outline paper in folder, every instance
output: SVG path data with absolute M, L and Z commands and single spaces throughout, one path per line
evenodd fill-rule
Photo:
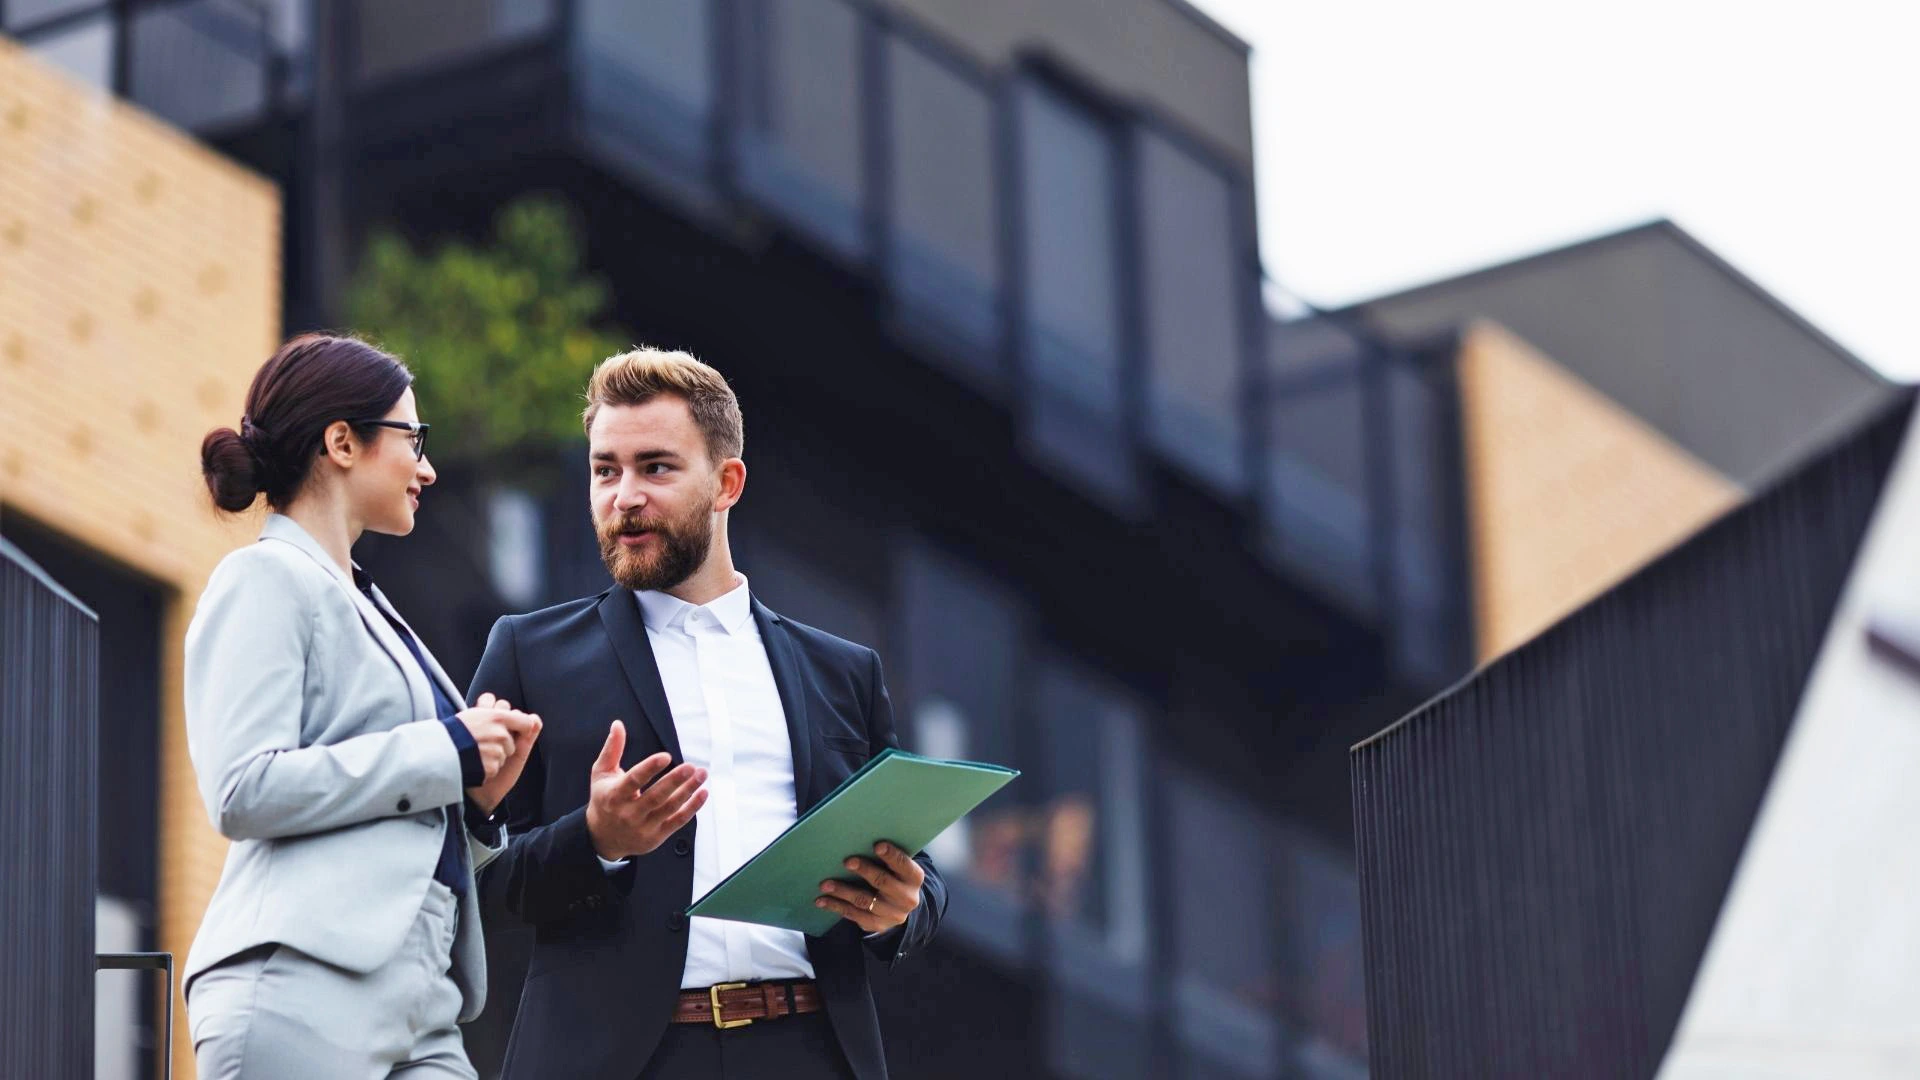
M 794 929 L 817 936 L 830 930 L 842 917 L 814 906 L 821 882 L 830 879 L 857 880 L 843 863 L 850 855 L 872 856 L 874 844 L 885 839 L 916 855 L 935 837 L 1018 775 L 1019 771 L 995 765 L 927 758 L 890 748 L 870 760 L 772 842 L 690 907 L 687 914 Z

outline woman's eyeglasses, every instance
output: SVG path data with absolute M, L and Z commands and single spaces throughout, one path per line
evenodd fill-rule
M 380 419 L 348 419 L 344 422 L 357 426 L 376 426 L 392 428 L 408 432 L 409 439 L 416 461 L 423 459 L 425 442 L 430 427 L 427 423 Z

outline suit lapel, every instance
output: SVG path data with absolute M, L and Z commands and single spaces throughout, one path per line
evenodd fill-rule
M 783 618 L 755 599 L 751 602 L 753 614 L 765 647 L 789 731 L 792 754 L 797 811 L 804 814 L 818 799 L 811 787 L 812 737 L 805 706 L 806 689 L 801 677 L 796 651 Z
M 426 673 L 412 659 L 411 653 L 382 615 L 309 533 L 291 518 L 278 514 L 269 514 L 261 532 L 261 541 L 273 540 L 287 543 L 300 550 L 318 564 L 346 594 L 367 629 L 393 661 L 408 686 L 412 710 L 417 718 L 434 713 L 433 700 Z
M 605 595 L 598 606 L 599 615 L 636 699 L 663 748 L 669 753 L 676 764 L 684 760 L 663 684 L 636 598 L 628 589 L 615 588 Z

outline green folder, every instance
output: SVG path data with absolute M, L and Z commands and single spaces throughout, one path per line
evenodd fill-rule
M 690 907 L 686 914 L 793 929 L 818 936 L 832 929 L 842 916 L 814 907 L 822 880 L 859 880 L 843 866 L 848 856 L 872 856 L 874 843 L 885 840 L 915 854 L 951 825 L 1019 774 L 1017 770 L 989 764 L 933 759 L 890 748 L 871 759 L 772 842 Z

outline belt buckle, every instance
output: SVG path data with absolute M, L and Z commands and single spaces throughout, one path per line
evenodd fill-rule
M 709 988 L 709 998 L 713 1013 L 712 1022 L 717 1029 L 724 1030 L 733 1029 L 750 1025 L 754 1022 L 754 1018 L 749 1018 L 730 1021 L 723 1020 L 720 996 L 722 991 L 746 988 L 749 984 L 745 982 L 733 982 L 735 983 L 715 984 Z

